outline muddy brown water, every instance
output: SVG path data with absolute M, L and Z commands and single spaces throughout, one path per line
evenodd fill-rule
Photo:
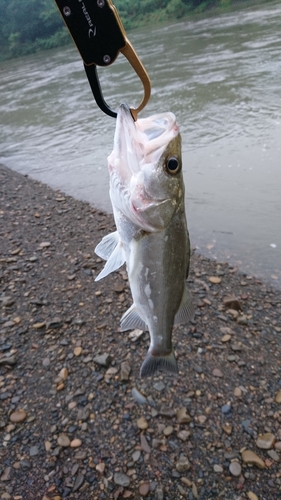
M 141 116 L 170 110 L 176 114 L 180 126 L 183 142 L 183 156 L 187 212 L 192 246 L 205 255 L 240 266 L 244 272 L 265 278 L 281 288 L 281 195 L 281 156 L 280 149 L 281 127 L 281 66 L 280 45 L 281 2 L 268 2 L 253 7 L 221 14 L 212 13 L 171 24 L 130 33 L 129 37 L 149 72 L 152 83 L 152 99 Z M 0 162 L 15 170 L 31 176 L 109 212 L 111 208 L 108 192 L 107 156 L 112 149 L 115 120 L 104 115 L 95 105 L 78 52 L 71 45 L 60 49 L 6 62 L 0 64 Z M 122 55 L 112 67 L 98 71 L 106 99 L 113 108 L 125 100 L 131 105 L 140 103 L 142 88 Z

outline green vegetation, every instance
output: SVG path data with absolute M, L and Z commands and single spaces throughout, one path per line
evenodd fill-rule
M 69 43 L 71 39 L 57 8 L 53 0 L 0 0 L 0 60 L 7 59 L 63 45 Z M 230 6 L 236 0 L 113 0 L 123 22 L 125 29 L 131 29 L 149 23 L 161 22 L 168 19 L 177 19 L 186 15 L 190 12 L 201 12 L 209 8 L 216 6 L 223 8 Z

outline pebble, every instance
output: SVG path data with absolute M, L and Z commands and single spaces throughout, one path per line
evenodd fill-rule
M 25 410 L 23 409 L 19 409 L 12 413 L 11 413 L 10 417 L 10 421 L 14 423 L 20 423 L 24 421 L 27 417 L 27 414 Z
M 84 482 L 84 475 L 82 474 L 78 474 L 75 482 L 73 488 L 73 492 L 78 491 L 80 489 Z
M 225 415 L 229 414 L 231 411 L 231 406 L 230 404 L 226 404 L 221 407 L 221 412 Z
M 229 468 L 230 473 L 235 477 L 239 477 L 242 471 L 242 468 L 239 462 L 233 461 L 235 462 L 231 462 Z
M 29 453 L 31 457 L 34 456 L 38 455 L 39 453 L 39 448 L 36 446 L 32 446 L 30 449 Z
M 231 424 L 230 423 L 226 423 L 225 425 L 224 423 L 223 429 L 226 434 L 229 435 L 232 433 L 233 428 Z
M 96 469 L 99 473 L 103 474 L 103 473 L 105 469 L 105 463 L 103 462 L 101 462 L 96 465 Z
M 236 387 L 234 390 L 234 396 L 239 397 L 241 397 L 242 393 L 242 389 L 241 391 L 240 387 Z
M 231 340 L 231 335 L 227 334 L 223 336 L 221 340 L 221 341 L 225 343 Z
M 281 403 L 281 391 L 280 389 L 276 395 L 275 400 L 275 402 L 280 403 Z
M 173 432 L 174 430 L 172 426 L 168 426 L 164 428 L 163 433 L 166 437 L 170 436 Z
M 114 475 L 114 483 L 118 485 L 123 487 L 127 487 L 129 486 L 131 481 L 129 477 L 125 474 L 121 472 L 116 472 Z
M 254 493 L 252 491 L 248 491 L 250 492 L 247 492 L 247 497 L 248 495 L 249 500 L 259 500 L 258 496 Z
M 150 491 L 150 484 L 147 482 L 143 483 L 139 486 L 139 493 L 142 497 L 146 497 Z
M 265 468 L 265 464 L 264 462 L 257 454 L 250 450 L 244 450 L 242 453 L 242 459 L 244 463 L 248 464 L 252 464 L 257 466 L 257 467 L 262 469 Z
M 58 377 L 63 381 L 65 381 L 67 379 L 68 375 L 68 369 L 65 367 L 63 367 L 60 371 Z
M 158 382 L 153 385 L 153 388 L 159 392 L 162 392 L 165 388 L 165 384 L 161 381 Z
M 176 469 L 179 473 L 184 472 L 190 469 L 191 466 L 189 461 L 187 457 L 183 456 L 182 455 L 176 463 Z
M 70 446 L 70 441 L 69 437 L 65 434 L 61 434 L 58 438 L 57 441 L 58 445 L 63 447 L 67 447 Z
M 221 370 L 217 368 L 215 368 L 212 373 L 214 377 L 217 377 L 222 378 L 223 376 L 223 374 Z
M 3 481 L 9 481 L 11 479 L 12 467 L 9 467 L 5 468 L 1 475 L 0 480 Z
M 81 346 L 77 346 L 76 348 L 75 346 L 73 353 L 74 351 L 74 355 L 77 357 L 80 356 L 82 352 L 82 348 Z
M 137 421 L 137 425 L 139 429 L 144 430 L 148 428 L 148 423 L 144 417 L 140 417 Z
M 268 450 L 268 449 L 272 448 L 275 441 L 275 436 L 271 433 L 266 433 L 262 435 L 259 435 L 256 441 L 256 444 L 258 448 L 264 449 Z
M 213 468 L 214 472 L 218 473 L 222 473 L 223 471 L 223 467 L 217 464 L 215 464 Z
M 81 446 L 82 445 L 82 441 L 80 439 L 76 438 L 77 439 L 73 439 L 70 443 L 70 447 L 73 448 L 77 448 Z
M 110 365 L 111 361 L 111 356 L 109 354 L 105 353 L 104 354 L 94 357 L 93 361 L 97 364 L 101 366 L 108 367 Z
M 238 299 L 234 296 L 228 296 L 223 299 L 223 302 L 226 308 L 231 309 L 238 311 L 240 311 L 242 308 L 240 303 Z
M 190 432 L 185 430 L 182 430 L 178 432 L 177 436 L 181 441 L 186 442 L 190 435 Z
M 184 407 L 182 408 L 180 408 L 177 412 L 177 422 L 180 424 L 190 423 L 191 421 L 191 416 L 187 413 L 187 409 Z
M 151 453 L 151 449 L 144 435 L 142 433 L 140 436 L 141 447 L 143 451 L 150 454 Z
M 214 276 L 212 276 L 207 279 L 213 284 L 220 284 L 222 280 L 221 278 Z
M 276 462 L 279 462 L 280 458 L 278 454 L 277 454 L 275 450 L 268 450 L 267 453 L 271 459 L 272 459 Z
M 132 391 L 132 395 L 135 400 L 138 404 L 144 404 L 148 401 L 147 400 L 136 388 L 133 388 Z
M 131 371 L 131 366 L 126 361 L 121 363 L 121 381 L 125 381 L 129 380 L 129 378 Z
M 141 454 L 140 450 L 136 450 L 136 452 L 135 450 L 132 456 L 133 461 L 136 462 L 140 459 Z

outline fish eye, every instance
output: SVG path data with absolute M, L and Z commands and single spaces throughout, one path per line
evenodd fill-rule
M 171 174 L 175 174 L 179 172 L 181 167 L 180 163 L 177 157 L 173 156 L 170 157 L 166 159 L 166 168 L 167 172 Z

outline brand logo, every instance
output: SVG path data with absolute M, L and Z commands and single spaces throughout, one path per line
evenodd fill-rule
M 96 34 L 96 26 L 95 29 L 94 26 L 90 16 L 83 1 L 82 0 L 78 0 L 79 3 L 81 3 L 82 10 L 90 28 L 89 32 L 88 30 L 88 34 L 89 38 L 90 38 Z M 95 30 L 90 29 L 92 28 Z

